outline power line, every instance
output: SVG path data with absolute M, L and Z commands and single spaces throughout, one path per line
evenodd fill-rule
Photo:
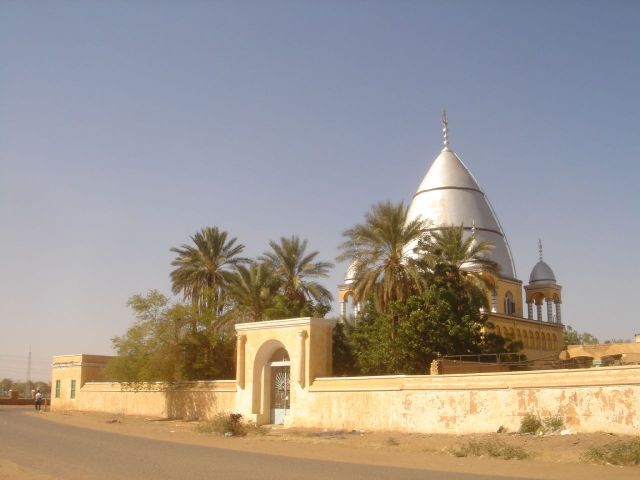
M 29 345 L 28 363 L 27 372 L 27 381 L 25 385 L 25 397 L 28 397 L 30 393 L 29 391 L 31 384 L 31 360 L 32 354 L 31 349 L 31 345 Z

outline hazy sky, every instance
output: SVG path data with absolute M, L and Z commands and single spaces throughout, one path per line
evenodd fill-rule
M 544 241 L 545 257 L 563 288 L 563 321 L 602 338 L 631 338 L 640 328 L 635 302 L 640 266 L 637 243 L 640 232 L 640 3 L 636 1 L 251 1 L 215 2 L 189 1 L 32 2 L 4 0 L 0 8 L 0 377 L 25 378 L 29 344 L 33 351 L 33 378 L 46 378 L 52 354 L 111 353 L 111 337 L 124 333 L 133 319 L 125 304 L 129 295 L 155 288 L 170 293 L 171 247 L 183 244 L 203 226 L 218 226 L 240 239 L 250 257 L 264 252 L 270 239 L 298 233 L 326 260 L 334 260 L 343 230 L 360 221 L 371 204 L 388 199 L 408 202 L 441 147 L 440 116 L 443 107 L 449 112 L 451 145 L 474 174 L 494 206 L 512 248 L 519 278 L 526 282 L 537 257 L 537 238 Z M 338 265 L 324 284 L 333 291 L 342 278 L 344 266 Z

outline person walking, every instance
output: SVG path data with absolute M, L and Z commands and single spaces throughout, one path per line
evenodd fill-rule
M 43 397 L 41 391 L 40 393 L 40 389 L 38 389 L 35 395 L 35 410 L 37 411 L 41 411 L 41 406 Z

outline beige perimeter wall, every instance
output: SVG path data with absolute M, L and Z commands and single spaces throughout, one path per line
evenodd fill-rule
M 315 377 L 309 372 L 322 372 L 310 365 L 323 365 L 322 356 L 307 355 L 313 348 L 313 328 L 305 335 L 295 331 L 279 325 L 275 330 L 285 341 L 263 340 L 263 345 L 273 349 L 283 343 L 292 351 L 291 409 L 284 425 L 291 426 L 336 429 L 389 430 L 432 433 L 453 433 L 494 432 L 501 426 L 517 431 L 523 416 L 529 413 L 541 416 L 561 415 L 572 432 L 591 432 L 600 431 L 636 435 L 640 432 L 640 365 L 582 369 L 497 373 L 413 376 L 355 377 Z M 53 382 L 61 381 L 60 396 L 52 398 L 52 410 L 94 411 L 170 418 L 207 419 L 219 412 L 237 412 L 260 423 L 268 421 L 270 386 L 266 384 L 256 393 L 265 415 L 258 415 L 255 410 L 252 371 L 260 372 L 265 369 L 272 350 L 266 350 L 264 355 L 247 356 L 247 374 L 244 388 L 238 387 L 236 381 L 210 381 L 179 384 L 167 390 L 157 384 L 138 391 L 128 390 L 118 383 L 96 381 L 106 358 L 86 355 L 54 357 Z M 72 381 L 77 384 L 75 398 L 71 398 L 70 387 Z M 251 338 L 246 339 L 247 352 L 253 352 Z M 257 329 L 256 339 L 263 334 Z M 243 330 L 250 337 L 252 330 Z
M 181 418 L 189 420 L 212 418 L 216 413 L 235 411 L 235 398 L 236 388 L 235 381 L 204 381 L 184 383 L 168 389 L 163 389 L 161 384 L 147 386 L 143 389 L 137 390 L 131 390 L 119 383 L 103 382 L 89 382 L 80 388 L 74 403 L 68 401 L 58 406 L 53 402 L 51 407 L 55 410 L 71 410 L 104 412 L 116 414 L 133 415 L 167 418 Z
M 637 435 L 640 430 L 640 366 L 589 369 L 455 375 L 330 378 L 318 378 L 299 400 L 291 426 L 339 429 L 394 430 L 413 432 L 455 433 L 494 432 L 502 425 L 512 431 L 518 429 L 522 417 L 528 413 L 544 416 L 561 415 L 569 429 L 575 432 L 590 432 L 601 431 Z

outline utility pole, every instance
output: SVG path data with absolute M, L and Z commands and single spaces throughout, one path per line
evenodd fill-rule
M 25 384 L 25 398 L 30 398 L 31 396 L 31 364 L 32 358 L 31 345 L 29 345 L 28 363 L 27 372 L 27 380 Z

